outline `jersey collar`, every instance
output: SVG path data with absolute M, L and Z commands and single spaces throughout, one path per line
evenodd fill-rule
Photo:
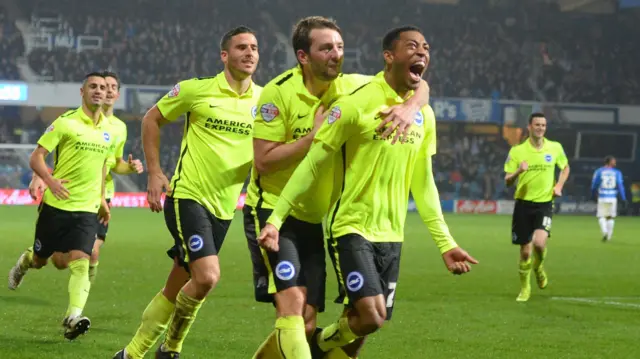
M 247 90 L 244 94 L 240 95 L 235 92 L 230 86 L 226 78 L 224 71 L 221 71 L 216 77 L 216 81 L 218 86 L 221 91 L 226 92 L 233 94 L 238 97 L 251 97 L 253 94 L 253 90 L 254 84 L 252 80 Z
M 93 126 L 94 125 L 93 120 L 92 118 L 87 115 L 86 114 L 83 110 L 82 106 L 81 106 L 77 109 L 77 113 L 79 113 L 82 120 L 84 122 Z M 98 128 L 102 127 L 105 122 L 106 117 L 105 116 L 101 111 L 100 113 L 100 117 L 98 122 L 95 126 Z
M 546 138 L 543 138 L 543 144 L 541 148 L 539 149 L 538 149 L 532 145 L 530 138 L 531 137 L 527 137 L 526 142 L 528 148 L 532 151 L 536 152 L 540 152 L 545 150 L 548 142 Z
M 376 82 L 381 85 L 385 93 L 385 97 L 392 99 L 398 103 L 402 103 L 406 101 L 399 95 L 397 93 L 387 82 L 384 77 L 384 71 L 380 71 L 380 72 L 376 74 L 372 82 Z M 412 96 L 414 92 L 412 89 L 409 93 L 409 96 Z
M 324 103 L 329 103 L 329 100 L 335 97 L 336 89 L 336 82 L 342 74 L 332 82 L 327 90 L 320 99 L 309 92 L 304 83 L 304 77 L 301 65 L 297 65 L 293 71 L 293 75 L 297 77 L 296 84 L 299 88 L 298 93 L 303 96 L 315 102 L 320 101 Z

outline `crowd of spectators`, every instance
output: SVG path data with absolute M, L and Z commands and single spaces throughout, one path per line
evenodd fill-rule
M 3 7 L 0 6 L 0 80 L 19 80 L 20 76 L 17 65 L 17 59 L 24 54 L 24 42 L 20 33 L 17 29 L 14 22 L 9 19 Z
M 93 36 L 102 40 L 99 48 L 78 51 L 72 47 L 34 48 L 25 54 L 25 43 L 13 20 L 0 7 L 0 79 L 20 79 L 16 61 L 24 55 L 32 69 L 46 80 L 78 82 L 89 71 L 107 68 L 118 72 L 125 84 L 169 85 L 186 78 L 215 74 L 222 67 L 219 57 L 219 39 L 226 30 L 243 23 L 258 31 L 261 59 L 255 81 L 263 85 L 290 65 L 290 50 L 276 34 L 281 32 L 288 39 L 291 27 L 301 17 L 313 14 L 334 17 L 341 26 L 348 53 L 343 71 L 373 74 L 381 68 L 380 41 L 386 29 L 408 23 L 421 26 L 431 46 L 431 63 L 427 75 L 434 97 L 470 97 L 575 102 L 639 104 L 640 100 L 639 46 L 635 45 L 640 34 L 637 14 L 584 15 L 561 12 L 555 5 L 525 0 L 502 5 L 488 5 L 489 1 L 462 1 L 456 6 L 426 4 L 417 0 L 400 6 L 389 0 L 329 0 L 307 3 L 284 0 L 237 0 L 233 2 L 214 2 L 203 0 L 113 0 L 109 2 L 94 2 L 25 0 L 20 3 L 24 14 L 29 14 L 36 34 L 45 32 L 36 18 L 56 18 L 57 28 L 45 30 L 55 37 Z M 435 164 L 436 177 L 444 198 L 474 198 L 497 199 L 511 196 L 502 181 L 502 166 L 509 146 L 500 138 L 450 131 L 439 136 L 439 149 Z M 162 167 L 169 176 L 173 173 L 180 151 L 181 126 L 173 125 L 163 130 Z M 25 141 L 25 132 L 16 132 L 14 126 L 0 117 L 0 143 L 17 143 Z M 131 122 L 127 150 L 142 158 L 138 122 Z M 142 188 L 147 180 L 142 176 L 137 179 Z
M 640 78 L 636 59 L 640 57 L 640 49 L 634 42 L 640 35 L 637 13 L 590 15 L 562 12 L 552 3 L 517 1 L 491 6 L 488 1 L 462 1 L 456 6 L 427 4 L 417 1 L 399 7 L 390 0 L 329 0 L 311 3 L 286 0 L 266 1 L 239 0 L 232 2 L 148 0 L 116 0 L 99 4 L 64 0 L 53 3 L 42 0 L 27 0 L 22 2 L 25 12 L 38 16 L 60 16 L 60 26 L 53 33 L 58 36 L 96 36 L 102 39 L 101 49 L 78 51 L 67 48 L 35 48 L 27 55 L 32 68 L 43 77 L 57 81 L 79 81 L 85 73 L 100 68 L 110 68 L 119 72 L 125 83 L 136 84 L 170 85 L 181 79 L 212 74 L 221 69 L 218 40 L 225 31 L 235 25 L 246 24 L 258 31 L 261 50 L 261 62 L 255 80 L 262 85 L 286 68 L 290 62 L 284 61 L 291 50 L 277 40 L 275 33 L 280 32 L 287 38 L 296 19 L 311 14 L 331 16 L 341 25 L 349 54 L 343 70 L 374 73 L 381 68 L 380 41 L 385 29 L 407 23 L 421 25 L 432 48 L 432 59 L 428 75 L 434 95 L 452 97 L 472 97 L 594 103 L 614 103 L 635 104 L 640 102 Z

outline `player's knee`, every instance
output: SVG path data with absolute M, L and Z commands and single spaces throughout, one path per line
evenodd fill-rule
M 90 262 L 93 263 L 97 262 L 99 259 L 100 251 L 100 247 L 98 246 L 94 246 L 90 258 Z
M 279 316 L 299 316 L 303 314 L 305 303 L 306 305 L 306 296 L 301 287 L 291 287 L 279 292 L 275 294 L 276 306 Z
M 57 269 L 62 270 L 68 268 L 68 261 L 66 257 L 61 253 L 55 253 L 51 258 L 54 265 Z
M 308 338 L 310 338 L 314 333 L 316 328 L 317 322 L 317 317 L 315 308 L 308 306 L 307 306 L 303 315 L 305 323 L 305 331 Z
M 44 258 L 40 258 L 34 255 L 32 262 L 32 268 L 37 269 L 39 269 L 47 265 L 48 259 Z
M 219 268 L 211 268 L 205 272 L 196 274 L 192 277 L 199 289 L 199 291 L 208 293 L 216 286 L 220 278 L 220 272 Z
M 358 328 L 358 333 L 354 332 L 356 335 L 363 336 L 371 334 L 382 328 L 386 319 L 386 309 L 384 305 L 379 305 L 374 301 L 370 301 L 364 305 L 358 306 L 358 311 L 360 319 L 360 328 Z
M 382 328 L 383 325 L 386 318 L 386 312 L 382 313 L 374 310 L 362 313 L 361 322 L 361 327 L 359 328 L 359 332 L 360 336 L 363 336 L 371 334 Z

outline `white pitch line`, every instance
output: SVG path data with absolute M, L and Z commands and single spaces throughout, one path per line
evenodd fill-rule
M 615 306 L 628 307 L 640 309 L 640 304 L 634 303 L 628 303 L 606 300 L 596 300 L 591 298 L 571 297 L 552 297 L 551 300 L 569 301 L 580 302 L 594 304 L 600 304 L 611 305 Z

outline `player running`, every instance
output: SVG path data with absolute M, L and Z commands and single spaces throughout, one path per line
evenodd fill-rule
M 134 159 L 130 154 L 128 160 L 124 160 L 123 156 L 124 152 L 124 147 L 127 140 L 127 128 L 125 123 L 114 115 L 114 110 L 115 104 L 119 97 L 120 82 L 118 76 L 113 72 L 105 71 L 101 73 L 107 84 L 107 90 L 105 100 L 102 106 L 102 110 L 107 125 L 112 136 L 115 147 L 115 151 L 111 157 L 107 160 L 107 173 L 105 186 L 105 195 L 107 203 L 111 206 L 111 200 L 115 193 L 115 185 L 111 172 L 121 175 L 127 175 L 135 173 L 139 174 L 143 172 L 144 168 L 140 160 Z M 92 250 L 89 267 L 89 280 L 93 285 L 97 272 L 99 261 L 100 250 L 105 241 L 108 230 L 108 224 L 99 223 L 97 230 L 97 237 Z M 34 172 L 29 188 L 29 192 L 34 200 L 38 198 L 40 193 L 47 187 L 43 180 Z M 54 257 L 60 255 L 60 253 L 54 253 Z
M 148 202 L 153 213 L 162 211 L 161 193 L 167 189 L 167 196 L 164 203 L 164 212 L 166 224 L 175 241 L 175 246 L 167 252 L 175 262 L 164 287 L 147 306 L 142 317 L 142 323 L 132 341 L 113 357 L 117 359 L 142 359 L 166 329 L 165 342 L 157 349 L 156 358 L 178 359 L 185 338 L 203 302 L 220 278 L 219 253 L 235 211 L 238 198 L 251 167 L 252 159 L 252 137 L 256 106 L 261 90 L 251 79 L 259 60 L 257 39 L 253 30 L 242 26 L 231 30 L 222 37 L 220 48 L 224 71 L 214 77 L 185 80 L 174 86 L 143 118 L 142 138 L 149 175 L 148 186 Z M 179 118 L 185 113 L 186 117 L 180 157 L 171 184 L 160 168 L 160 127 Z
M 30 167 L 48 185 L 39 206 L 33 247 L 26 250 L 9 273 L 9 289 L 15 290 L 21 283 L 30 268 L 41 269 L 55 251 L 63 254 L 52 258 L 57 269 L 69 268 L 70 274 L 68 287 L 69 305 L 63 321 L 64 337 L 70 341 L 87 332 L 91 323 L 82 313 L 88 298 L 91 284 L 88 276 L 89 262 L 99 222 L 107 224 L 110 217 L 109 208 L 104 197 L 107 159 L 111 156 L 114 149 L 114 139 L 107 121 L 101 110 L 107 91 L 107 85 L 103 74 L 98 72 L 86 75 L 81 89 L 82 103 L 81 107 L 66 112 L 55 120 L 41 137 L 30 159 Z M 46 156 L 55 150 L 53 174 L 49 173 L 45 160 Z
M 264 226 L 289 178 L 308 151 L 319 127 L 324 120 L 324 110 L 339 98 L 370 82 L 373 77 L 354 74 L 341 74 L 344 46 L 340 29 L 335 22 L 323 17 L 314 16 L 300 19 L 294 29 L 292 43 L 299 65 L 285 72 L 267 84 L 260 99 L 254 134 L 254 165 L 248 189 L 244 213 L 245 232 L 252 258 L 256 301 L 275 303 L 277 315 L 275 330 L 258 350 L 254 357 L 282 354 L 287 357 L 305 358 L 309 350 L 307 339 L 315 332 L 317 312 L 324 311 L 326 271 L 322 222 L 330 207 L 333 178 L 330 168 L 312 190 L 319 195 L 311 199 L 295 203 L 295 209 L 282 227 L 281 248 L 280 252 L 261 252 L 256 239 L 260 228 Z M 424 81 L 419 92 L 408 101 L 383 113 L 393 124 L 382 137 L 399 127 L 396 136 L 407 131 L 415 115 L 428 101 L 428 90 Z M 377 116 L 375 123 L 380 127 L 384 125 Z M 355 358 L 357 351 L 347 353 Z
M 618 193 L 623 201 L 627 202 L 622 173 L 616 168 L 616 159 L 612 156 L 607 156 L 604 161 L 604 166 L 597 169 L 594 173 L 591 185 L 591 190 L 592 194 L 597 196 L 597 218 L 603 235 L 602 242 L 610 241 L 612 237 L 615 221 L 617 214 L 617 199 Z
M 412 125 L 400 144 L 395 145 L 375 131 L 380 109 L 404 103 L 406 97 L 418 88 L 429 61 L 429 47 L 420 30 L 414 27 L 403 27 L 389 31 L 383 41 L 385 69 L 366 85 L 339 99 L 332 105 L 325 122 L 319 129 L 309 153 L 294 172 L 283 191 L 259 238 L 260 244 L 271 253 L 281 253 L 283 249 L 286 221 L 296 204 L 309 196 L 319 201 L 323 194 L 314 189 L 334 158 L 338 159 L 336 170 L 339 195 L 329 214 L 329 242 L 335 253 L 333 258 L 343 292 L 348 298 L 342 298 L 350 309 L 345 316 L 315 335 L 311 340 L 313 358 L 319 358 L 331 349 L 343 346 L 376 331 L 391 317 L 399 271 L 401 249 L 404 236 L 404 224 L 408 208 L 409 192 L 413 192 L 420 214 L 441 251 L 447 268 L 458 275 L 471 269 L 465 261 L 478 263 L 458 246 L 451 236 L 442 215 L 438 193 L 431 169 L 431 157 L 436 150 L 435 116 L 427 104 L 412 117 Z
M 568 178 L 570 171 L 567 158 L 561 144 L 544 138 L 548 122 L 543 113 L 534 113 L 530 116 L 528 125 L 529 137 L 524 142 L 511 148 L 504 166 L 506 186 L 511 186 L 517 181 L 517 185 L 515 193 L 515 205 L 512 220 L 512 243 L 520 246 L 520 255 L 519 270 L 521 286 L 520 292 L 516 300 L 521 303 L 529 300 L 531 293 L 530 277 L 532 266 L 531 254 L 533 246 L 533 268 L 539 288 L 544 289 L 548 284 L 548 278 L 543 266 L 547 254 L 546 243 L 551 231 L 553 208 L 553 198 L 561 196 L 563 187 Z M 555 184 L 555 166 L 561 169 L 558 180 Z

